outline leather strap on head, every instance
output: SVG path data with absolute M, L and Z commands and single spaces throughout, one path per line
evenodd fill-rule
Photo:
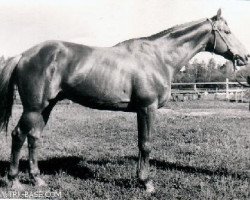
M 216 32 L 217 32 L 226 45 L 228 49 L 228 51 L 232 53 L 233 57 L 237 56 L 234 54 L 226 40 L 221 33 L 221 32 L 216 26 L 215 22 L 213 21 L 209 18 L 206 19 L 211 23 L 212 29 L 213 34 L 214 32 L 214 45 L 213 50 L 212 52 L 214 53 L 216 46 Z M 235 58 L 233 63 L 234 65 L 234 72 L 236 69 L 236 61 Z
M 215 26 L 214 25 L 215 23 L 209 18 L 206 19 L 211 23 L 212 27 L 212 33 L 214 31 L 215 31 Z M 215 32 L 214 33 L 214 45 L 212 53 L 214 53 L 214 51 L 216 47 L 216 36 Z

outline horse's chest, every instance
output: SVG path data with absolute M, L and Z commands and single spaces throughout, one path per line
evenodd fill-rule
M 164 106 L 169 99 L 170 99 L 171 95 L 171 86 L 168 85 L 164 87 L 164 91 L 163 89 L 162 92 L 159 93 L 158 98 L 158 106 L 160 107 Z
M 149 79 L 141 79 L 138 81 L 136 81 L 136 83 L 134 87 L 134 92 L 132 93 L 136 94 L 136 98 L 138 98 L 143 105 L 148 105 L 155 102 L 158 102 L 159 107 L 162 107 L 167 101 L 170 97 L 171 93 L 171 87 L 170 83 L 163 81 L 162 82 L 158 80 L 153 81 Z

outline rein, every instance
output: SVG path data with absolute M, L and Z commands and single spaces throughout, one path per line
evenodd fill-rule
M 213 27 L 215 27 L 213 21 L 209 18 L 206 19 L 211 23 L 212 29 L 212 33 L 213 31 L 218 30 Z M 214 33 L 214 44 L 212 52 L 214 55 L 214 53 L 216 46 L 216 36 L 215 31 Z

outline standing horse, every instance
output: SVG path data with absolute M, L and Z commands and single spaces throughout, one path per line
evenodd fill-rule
M 208 51 L 213 52 L 235 62 L 239 65 L 247 64 L 247 53 L 241 43 L 233 36 L 226 22 L 221 16 L 222 11 L 218 10 L 217 15 L 208 19 L 203 19 L 177 26 L 148 37 L 128 40 L 108 48 L 99 48 L 59 41 L 48 41 L 35 46 L 16 57 L 11 59 L 2 70 L 0 76 L 0 126 L 7 128 L 13 104 L 13 94 L 14 84 L 18 89 L 23 107 L 23 113 L 16 127 L 12 133 L 12 143 L 10 167 L 8 177 L 13 188 L 22 186 L 18 179 L 18 168 L 21 149 L 26 138 L 28 139 L 29 159 L 29 172 L 31 180 L 34 184 L 41 185 L 45 184 L 39 176 L 37 153 L 40 135 L 48 120 L 52 109 L 59 100 L 68 99 L 87 107 L 99 109 L 137 112 L 139 159 L 137 172 L 139 180 L 145 187 L 148 192 L 154 191 L 154 187 L 149 175 L 149 156 L 151 149 L 150 137 L 154 130 L 155 114 L 157 109 L 164 106 L 170 97 L 172 77 L 196 54 L 202 51 Z

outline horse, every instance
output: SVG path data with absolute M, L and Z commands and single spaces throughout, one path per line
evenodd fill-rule
M 9 60 L 0 72 L 0 127 L 7 129 L 13 103 L 14 87 L 17 87 L 23 107 L 23 112 L 18 123 L 12 133 L 12 140 L 10 164 L 8 179 L 12 188 L 23 188 L 18 178 L 20 151 L 27 137 L 28 142 L 30 182 L 38 186 L 47 185 L 39 176 L 38 160 L 37 158 L 40 136 L 49 118 L 51 111 L 58 101 L 68 99 L 81 105 L 96 109 L 117 111 L 132 112 L 137 113 L 138 137 L 138 147 L 139 151 L 137 169 L 138 182 L 150 193 L 155 191 L 152 179 L 149 172 L 149 157 L 152 147 L 151 142 L 151 136 L 155 130 L 154 126 L 156 111 L 167 103 L 171 95 L 171 82 L 174 76 L 193 56 L 202 51 L 212 52 L 234 62 L 239 66 L 246 65 L 248 59 L 246 49 L 231 32 L 226 21 L 221 15 L 220 8 L 216 15 L 210 18 L 206 18 L 178 25 L 147 37 L 135 38 L 121 42 L 111 47 L 94 47 L 62 41 L 46 41 L 30 48 L 21 54 Z

